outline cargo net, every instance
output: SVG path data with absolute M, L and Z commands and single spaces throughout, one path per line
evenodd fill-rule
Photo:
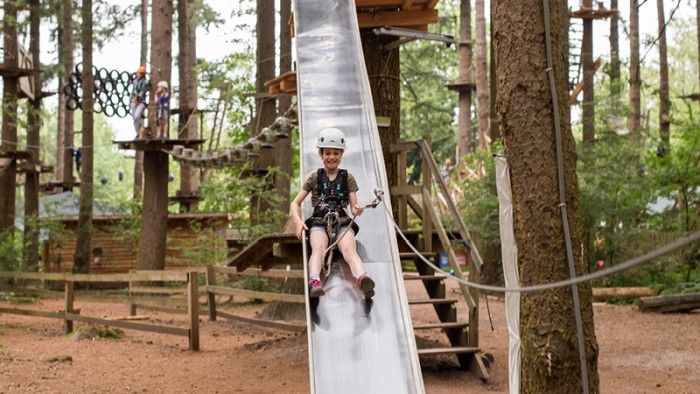
M 98 113 L 102 113 L 106 116 L 111 117 L 115 116 L 123 118 L 130 114 L 130 102 L 133 95 L 133 85 L 132 83 L 135 78 L 135 73 L 115 70 L 110 70 L 93 66 L 94 89 L 93 96 L 94 101 L 93 108 L 93 112 Z M 67 81 L 62 88 L 62 92 L 65 96 L 65 108 L 70 111 L 74 111 L 77 109 L 82 109 L 82 99 L 83 95 L 82 78 L 83 67 L 82 63 L 78 63 L 75 67 L 74 72 L 69 75 Z M 143 117 L 147 117 L 147 108 L 143 113 Z M 146 101 L 148 103 L 148 95 Z

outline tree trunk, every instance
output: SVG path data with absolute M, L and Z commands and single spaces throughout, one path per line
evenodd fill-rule
M 694 309 L 700 309 L 700 296 L 699 292 L 694 294 L 682 294 L 663 296 L 647 297 L 639 299 L 639 309 L 644 312 L 655 312 L 659 313 L 676 312 L 689 312 Z
M 25 271 L 37 271 L 39 267 L 39 230 L 37 224 L 39 205 L 39 179 L 40 173 L 34 172 L 27 172 L 25 182 L 24 245 L 24 255 Z M 39 160 L 39 154 L 41 122 L 41 73 L 34 73 L 34 85 L 35 99 L 29 101 L 28 109 L 27 136 L 27 150 L 32 153 L 34 160 Z M 40 57 L 40 8 L 39 0 L 30 0 L 30 51 L 35 69 L 41 68 Z
M 292 42 L 289 21 L 291 17 L 291 0 L 280 0 L 280 33 L 279 37 L 280 43 L 280 49 L 279 60 L 280 68 L 280 75 L 288 71 L 292 71 Z M 278 98 L 278 112 L 281 116 L 288 110 L 292 103 L 292 95 L 285 95 Z
M 73 171 L 73 165 L 72 148 L 74 141 L 74 112 L 66 109 L 64 119 L 64 134 L 62 150 L 63 158 L 63 172 L 62 179 L 64 191 L 72 191 L 72 183 L 74 182 Z M 73 54 L 74 46 L 73 23 L 73 0 L 63 0 L 63 54 L 64 76 L 67 80 L 74 71 L 74 59 Z
M 595 68 L 593 60 L 593 19 L 583 19 L 583 35 L 581 55 L 581 60 L 583 72 L 583 95 L 582 108 L 583 138 L 584 146 L 595 141 L 595 115 L 594 78 Z M 588 8 L 592 8 L 592 0 L 584 0 L 582 5 Z
M 197 79 L 195 71 L 196 63 L 196 25 L 192 16 L 194 0 L 178 0 L 178 30 L 179 56 L 178 61 L 180 86 L 179 97 L 180 114 L 179 115 L 178 138 L 185 139 L 196 139 L 198 132 L 198 125 L 194 112 L 197 106 Z M 197 170 L 194 166 L 180 163 L 180 191 L 183 196 L 189 196 L 195 193 L 198 188 Z M 196 201 L 180 203 L 180 210 L 187 212 L 195 211 L 198 205 Z
M 141 20 L 141 37 L 140 60 L 139 65 L 146 67 L 148 56 L 148 16 L 149 0 L 141 0 L 141 10 L 140 14 Z M 135 151 L 134 172 L 134 190 L 133 197 L 135 201 L 139 201 L 141 199 L 143 187 L 143 161 L 144 151 Z
M 630 19 L 629 23 L 630 27 L 630 88 L 629 96 L 630 104 L 630 111 L 628 121 L 628 128 L 634 138 L 639 138 L 638 133 L 640 127 L 641 115 L 640 89 L 641 89 L 639 54 L 639 14 L 638 10 L 639 4 L 639 0 L 630 0 Z
M 144 155 L 144 182 L 141 226 L 139 248 L 137 258 L 137 268 L 143 270 L 162 270 L 165 266 L 165 257 L 168 217 L 168 173 L 169 155 L 159 151 L 146 151 Z M 172 43 L 173 5 L 172 0 L 153 0 L 152 4 L 151 59 L 151 85 L 148 121 L 151 128 L 155 127 L 156 121 L 156 111 L 155 88 L 159 81 L 166 81 L 170 86 L 172 55 L 171 49 Z
M 459 163 L 464 155 L 470 153 L 473 137 L 471 117 L 472 85 L 472 72 L 471 68 L 472 58 L 471 35 L 471 9 L 470 0 L 460 0 L 460 32 L 459 57 L 459 74 L 458 81 L 463 84 L 468 84 L 460 88 L 458 101 L 459 105 L 457 143 L 457 156 L 456 161 Z
M 522 284 L 526 286 L 568 279 L 569 273 L 563 228 L 559 205 L 555 118 L 548 77 L 543 3 L 538 0 L 499 0 L 494 15 L 497 65 L 499 118 L 511 171 L 516 239 Z M 572 291 L 568 287 L 549 291 L 521 294 L 522 393 L 556 393 L 580 391 L 581 372 Z M 586 269 L 581 253 L 582 231 L 579 213 L 579 196 L 576 172 L 576 144 L 570 129 L 566 57 L 567 45 L 568 10 L 562 1 L 552 1 L 549 5 L 553 62 L 551 71 L 555 81 L 564 163 L 565 197 L 571 231 L 576 274 L 583 275 Z M 588 386 L 593 393 L 600 391 L 597 371 L 597 342 L 595 337 L 590 284 L 578 285 L 580 299 L 588 373 Z
M 148 19 L 149 11 L 148 13 L 149 4 L 149 0 L 141 0 L 141 8 L 140 12 L 141 24 L 141 31 L 140 38 L 141 36 L 140 65 L 142 66 L 146 66 L 148 57 Z
M 496 76 L 496 61 L 495 57 L 494 34 L 493 24 L 491 22 L 490 29 L 490 58 L 489 69 L 490 77 L 489 81 L 490 91 L 489 97 L 490 105 L 490 136 L 492 142 L 502 138 L 500 133 L 497 113 L 496 104 L 497 89 Z M 493 14 L 497 0 L 490 0 L 490 21 L 493 21 Z
M 145 177 L 141 225 L 137 258 L 137 270 L 163 270 L 165 265 L 168 213 L 167 207 L 168 197 L 168 154 L 156 151 L 144 153 L 144 173 Z
M 80 178 L 80 198 L 78 230 L 73 270 L 74 273 L 86 273 L 90 271 L 93 199 L 93 147 L 94 143 L 93 132 L 93 93 L 94 89 L 92 47 L 93 19 L 92 0 L 83 0 L 81 13 L 82 17 L 81 34 L 82 55 L 83 59 L 82 84 L 83 89 L 82 106 L 82 162 Z
M 617 97 L 620 93 L 620 71 L 619 48 L 619 28 L 618 30 L 619 14 L 615 11 L 610 18 L 610 36 L 609 38 L 611 54 L 610 67 L 610 78 L 611 84 L 610 86 L 613 105 L 615 109 L 617 105 Z M 611 0 L 610 8 L 613 10 L 618 10 L 618 0 Z
M 282 198 L 280 205 L 283 210 L 288 209 L 290 202 L 290 184 L 292 176 L 292 165 L 291 138 L 284 138 L 276 141 L 274 150 L 277 154 L 277 158 L 282 176 L 276 177 L 276 188 L 277 192 Z M 291 34 L 288 23 L 291 16 L 291 0 L 280 0 L 280 52 L 279 57 L 280 71 L 280 75 L 291 70 L 292 66 L 291 53 Z M 278 98 L 278 114 L 282 115 L 291 105 L 291 96 L 285 95 Z
M 3 76 L 2 121 L 2 142 L 1 146 L 4 151 L 13 152 L 17 150 L 17 114 L 18 78 Z M 16 161 L 14 160 L 9 163 L 8 167 L 0 171 L 0 237 L 13 236 L 14 232 L 15 204 Z M 18 62 L 17 55 L 18 51 L 17 28 L 17 9 L 15 1 L 5 1 L 3 8 L 4 12 L 3 27 L 3 44 L 4 52 L 3 67 L 8 68 L 18 68 Z
M 60 183 L 63 179 L 64 155 L 63 156 L 65 133 L 65 116 L 66 112 L 65 105 L 66 101 L 65 96 L 62 92 L 63 85 L 67 82 L 67 78 L 64 72 L 59 72 L 58 89 L 57 87 L 58 94 L 57 123 L 56 146 L 56 152 L 54 174 L 54 180 Z M 62 19 L 57 28 L 57 54 L 59 66 L 64 64 L 63 54 L 64 48 L 63 38 L 64 36 L 64 29 Z
M 257 48 L 256 57 L 257 61 L 256 84 L 256 92 L 266 92 L 265 82 L 275 78 L 275 7 L 267 0 L 257 0 L 257 23 L 256 30 Z M 251 137 L 255 136 L 262 128 L 270 125 L 274 122 L 276 115 L 276 100 L 271 98 L 256 99 L 256 116 L 252 125 L 250 133 Z M 272 206 L 264 200 L 262 195 L 252 195 L 251 200 L 251 223 L 256 224 L 262 223 L 261 213 L 273 210 L 280 210 L 284 212 L 288 211 L 288 206 Z M 279 161 L 276 156 L 278 152 L 274 149 L 264 149 L 256 161 L 256 167 L 260 169 L 279 166 Z M 261 193 L 271 193 L 268 190 Z
M 700 6 L 700 2 L 696 2 L 696 31 L 698 50 L 698 77 L 699 77 L 698 81 L 700 82 Z M 700 84 L 699 82 L 699 87 L 700 89 Z
M 488 83 L 486 45 L 486 33 L 485 10 L 484 0 L 476 0 L 475 4 L 476 18 L 476 42 L 477 50 L 476 57 L 477 101 L 478 119 L 479 141 L 479 148 L 483 150 L 490 148 L 487 140 L 489 136 L 489 98 Z
M 659 35 L 658 45 L 659 49 L 659 70 L 660 76 L 659 97 L 660 101 L 659 106 L 659 121 L 661 145 L 668 149 L 670 148 L 670 110 L 669 87 L 667 47 L 664 7 L 663 0 L 657 0 L 657 12 Z
M 400 52 L 398 48 L 387 50 L 382 47 L 395 42 L 398 38 L 393 36 L 383 35 L 378 36 L 369 31 L 361 30 L 362 47 L 372 96 L 375 114 L 379 116 L 390 117 L 390 127 L 379 128 L 379 135 L 385 162 L 385 166 L 389 187 L 398 185 L 397 154 L 390 151 L 390 147 L 400 139 Z M 398 217 L 398 204 L 396 200 L 392 200 L 393 216 Z

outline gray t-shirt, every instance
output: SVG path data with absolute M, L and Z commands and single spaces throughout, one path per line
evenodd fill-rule
M 302 189 L 306 191 L 311 193 L 311 203 L 314 208 L 317 204 L 321 194 L 317 189 L 317 181 L 318 175 L 317 171 L 312 171 L 314 172 L 310 173 L 305 182 L 302 186 Z M 355 179 L 352 174 L 348 172 L 347 180 L 348 190 L 350 192 L 357 192 L 359 189 Z M 330 182 L 332 187 L 335 180 Z

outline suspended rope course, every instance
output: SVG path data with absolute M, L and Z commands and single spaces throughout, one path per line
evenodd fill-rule
M 133 85 L 132 83 L 135 78 L 135 73 L 115 70 L 110 70 L 93 66 L 94 89 L 93 94 L 94 103 L 93 110 L 96 113 L 104 113 L 105 116 L 110 117 L 116 116 L 123 118 L 130 114 L 130 101 L 133 94 Z M 77 109 L 82 109 L 82 99 L 83 95 L 82 78 L 83 67 L 82 63 L 78 63 L 75 67 L 75 71 L 68 76 L 67 81 L 62 87 L 62 93 L 66 96 L 65 104 L 65 108 L 70 111 L 74 111 Z M 143 117 L 148 116 L 145 110 Z
M 245 143 L 239 143 L 233 148 L 227 148 L 220 151 L 207 152 L 199 151 L 194 149 L 186 148 L 182 145 L 174 145 L 172 151 L 165 151 L 173 156 L 174 160 L 182 164 L 187 164 L 196 167 L 207 169 L 220 169 L 234 165 L 247 163 L 250 160 L 254 160 L 259 157 L 262 149 L 270 149 L 274 148 L 275 141 L 286 138 L 290 138 L 290 131 L 293 121 L 289 118 L 285 116 L 279 116 L 271 126 L 262 128 L 256 136 L 251 138 Z

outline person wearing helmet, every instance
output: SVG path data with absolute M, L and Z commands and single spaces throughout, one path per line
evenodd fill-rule
M 156 93 L 157 108 L 156 115 L 156 138 L 166 140 L 168 136 L 169 126 L 169 102 L 170 94 L 168 89 L 169 87 L 167 81 L 160 81 L 157 86 Z
M 146 70 L 144 66 L 138 68 L 135 74 L 135 78 L 132 84 L 132 96 L 130 104 L 130 109 L 134 122 L 134 126 L 136 134 L 136 138 L 143 138 L 143 134 L 142 130 L 143 124 L 143 113 L 146 107 L 146 94 L 149 88 L 149 82 L 145 76 Z
M 316 144 L 323 167 L 309 174 L 300 191 L 291 204 L 290 210 L 292 219 L 295 224 L 297 237 L 301 240 L 304 229 L 308 231 L 312 251 L 309 260 L 309 295 L 313 298 L 325 295 L 320 275 L 322 269 L 324 254 L 331 240 L 327 230 L 329 226 L 328 218 L 337 218 L 335 236 L 333 241 L 338 240 L 338 247 L 356 279 L 355 287 L 359 288 L 365 299 L 370 299 L 374 294 L 375 283 L 366 271 L 363 263 L 356 250 L 355 236 L 360 228 L 355 224 L 348 226 L 352 222 L 345 209 L 350 204 L 353 216 L 360 216 L 363 212 L 363 208 L 358 202 L 356 193 L 359 189 L 354 177 L 347 170 L 339 168 L 346 146 L 345 134 L 337 128 L 324 128 L 319 133 Z M 310 194 L 314 211 L 311 217 L 304 221 L 301 215 L 301 203 Z

